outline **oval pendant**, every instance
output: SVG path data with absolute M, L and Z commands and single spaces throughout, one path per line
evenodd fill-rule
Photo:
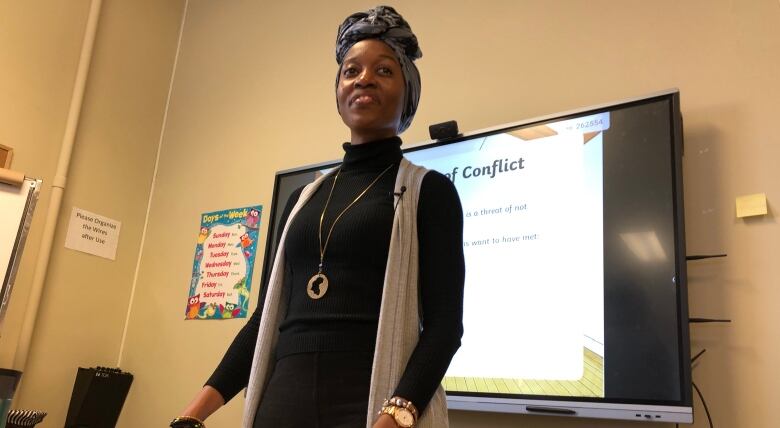
M 328 278 L 322 273 L 318 273 L 313 275 L 308 282 L 307 289 L 307 293 L 310 298 L 316 300 L 322 298 L 326 294 L 328 287 Z

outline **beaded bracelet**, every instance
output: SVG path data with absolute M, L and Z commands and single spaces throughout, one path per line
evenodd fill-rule
M 206 428 L 205 424 L 200 420 L 194 417 L 190 416 L 180 416 L 173 419 L 170 424 L 170 428 Z
M 418 412 L 416 408 L 411 401 L 410 401 L 398 396 L 393 396 L 387 401 L 391 404 L 396 406 L 405 408 L 412 413 L 416 420 L 418 416 Z

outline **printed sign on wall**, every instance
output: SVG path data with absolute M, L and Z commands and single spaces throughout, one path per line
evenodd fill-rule
M 116 253 L 121 226 L 121 222 L 79 208 L 73 207 L 65 242 L 65 247 L 71 249 L 91 254 L 112 260 L 116 259 Z
M 185 319 L 225 319 L 246 317 L 248 310 L 251 279 L 256 253 L 262 205 L 225 210 L 203 214 L 198 236 L 185 315 Z

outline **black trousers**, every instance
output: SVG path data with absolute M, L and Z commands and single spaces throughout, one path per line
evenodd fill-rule
M 365 428 L 373 358 L 373 352 L 316 352 L 289 355 L 277 360 L 268 384 L 260 402 L 254 422 L 254 428 Z

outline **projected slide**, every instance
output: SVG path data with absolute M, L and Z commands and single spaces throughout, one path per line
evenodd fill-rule
M 609 114 L 605 113 L 533 127 L 405 154 L 410 160 L 445 174 L 457 187 L 464 209 L 464 251 L 466 259 L 466 278 L 464 308 L 464 337 L 444 380 L 447 391 L 604 397 L 603 259 L 602 132 L 609 128 Z

